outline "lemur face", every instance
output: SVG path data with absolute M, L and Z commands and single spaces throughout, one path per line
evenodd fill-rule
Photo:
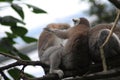
M 80 18 L 75 18 L 73 19 L 72 19 L 74 23 L 75 26 L 79 24 L 80 22 Z

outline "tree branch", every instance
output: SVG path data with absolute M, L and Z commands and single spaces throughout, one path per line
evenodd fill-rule
M 0 71 L 0 73 L 5 80 L 8 80 L 8 78 L 3 71 Z
M 19 60 L 20 60 L 18 57 L 10 55 L 7 53 L 0 52 L 0 54 L 6 57 L 8 57 L 12 59 Z
M 85 75 L 87 76 L 83 76 L 75 78 L 67 79 L 62 79 L 65 80 L 91 80 L 104 79 L 104 80 L 109 78 L 118 77 L 120 74 L 120 69 L 112 69 L 114 70 L 110 70 L 106 72 L 101 72 Z
M 39 61 L 30 61 L 21 60 L 17 61 L 8 65 L 1 67 L 0 68 L 1 71 L 3 71 L 12 67 L 24 65 L 24 66 L 33 65 L 34 66 L 38 65 L 44 67 L 42 68 L 46 67 L 50 67 L 49 66 Z
M 80 77 L 72 79 L 62 79 L 65 80 L 83 80 L 88 79 L 86 80 L 91 79 L 99 79 L 103 77 L 104 79 L 106 75 L 107 76 L 110 77 L 113 76 L 114 77 L 120 75 L 120 69 L 116 70 L 118 69 L 107 71 L 106 73 L 102 72 L 104 73 L 100 72 L 102 73 L 94 73 L 100 71 L 101 71 L 101 64 L 93 64 L 90 69 L 90 73 L 82 77 Z M 39 61 L 29 61 L 18 59 L 19 60 L 15 62 L 6 66 L 0 67 L 0 70 L 1 72 L 12 67 L 23 65 L 23 66 L 28 65 L 34 65 L 32 66 L 39 65 L 44 67 L 48 67 L 48 66 L 44 64 Z M 23 80 L 61 80 L 59 79 L 57 74 L 48 74 L 42 77 L 38 78 L 31 78 L 27 77 L 24 73 L 20 72 L 23 74 L 19 77 L 23 78 Z M 112 68 L 120 66 L 120 64 L 116 64 L 116 63 L 120 63 L 120 57 L 118 56 L 116 57 L 114 58 L 116 59 L 111 59 L 113 60 L 108 63 Z M 7 56 L 9 55 L 8 53 Z
M 31 65 L 35 66 L 38 65 L 44 67 L 42 68 L 48 67 L 49 67 L 49 66 L 39 61 L 34 61 L 22 60 L 14 56 L 10 55 L 6 53 L 0 53 L 1 54 L 12 59 L 18 60 L 16 62 L 9 64 L 5 66 L 1 67 L 0 68 L 1 71 L 8 69 L 12 67 L 23 65 L 24 66 Z
M 120 75 L 120 69 L 118 68 L 119 69 L 114 69 L 115 67 L 119 67 L 120 65 L 120 64 L 116 64 L 119 63 L 120 63 L 120 56 L 117 56 L 113 58 L 112 59 L 108 64 L 110 68 L 108 69 L 111 71 L 103 72 L 99 72 L 102 71 L 102 64 L 92 64 L 90 68 L 88 73 L 84 76 L 78 77 L 76 78 L 74 77 L 71 79 L 71 76 L 70 78 L 68 77 L 61 80 L 64 80 L 87 80 L 91 79 L 89 80 L 101 79 L 115 77 Z M 22 80 L 58 80 L 60 79 L 56 77 L 59 77 L 55 74 L 48 74 L 42 77 L 38 78 L 30 78 L 26 76 L 25 76 L 23 73 L 21 77 L 24 79 Z M 111 69 L 113 70 L 110 70 Z
M 59 78 L 57 74 L 48 74 L 42 77 L 36 78 L 31 78 L 27 77 L 23 72 L 21 75 L 21 76 L 23 80 L 62 80 L 60 79 Z

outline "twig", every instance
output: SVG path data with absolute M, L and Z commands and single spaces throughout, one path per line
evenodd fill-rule
M 20 58 L 18 58 L 15 56 L 10 55 L 7 53 L 0 52 L 0 54 L 5 56 L 6 57 L 12 58 L 10 59 L 20 60 Z
M 25 70 L 26 65 L 23 65 L 23 66 L 19 73 L 21 74 L 24 73 L 24 68 Z M 18 78 L 20 80 L 21 76 L 20 74 Z
M 42 77 L 35 78 L 31 78 L 27 77 L 23 72 L 21 76 L 23 80 L 62 80 L 60 79 L 59 78 L 57 74 L 48 74 Z
M 8 78 L 3 71 L 0 71 L 1 76 L 6 80 L 8 80 Z
M 6 53 L 2 53 L 0 52 L 1 55 L 8 57 L 12 59 L 18 60 L 17 61 L 11 64 L 1 67 L 0 68 L 1 71 L 8 69 L 12 67 L 23 65 L 24 66 L 31 65 L 36 66 L 34 65 L 39 65 L 43 67 L 44 68 L 45 67 L 49 67 L 49 66 L 39 61 L 34 61 L 22 60 L 16 57 Z
M 5 66 L 1 67 L 0 66 L 0 70 L 3 70 L 1 71 L 8 69 L 12 67 L 23 65 L 31 65 L 35 66 L 38 65 L 44 67 L 42 68 L 46 67 L 50 67 L 49 66 L 39 61 L 29 61 L 21 60 L 16 62 L 15 62 Z
M 104 54 L 104 50 L 103 49 L 106 44 L 110 38 L 113 32 L 113 30 L 114 30 L 119 19 L 120 14 L 120 10 L 116 10 L 119 12 L 117 12 L 117 16 L 114 22 L 113 26 L 110 31 L 110 32 L 105 41 L 100 47 L 100 52 L 103 66 L 103 71 L 106 72 L 107 70 L 107 66 Z

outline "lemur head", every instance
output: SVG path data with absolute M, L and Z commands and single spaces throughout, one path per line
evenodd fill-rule
M 72 19 L 74 23 L 74 25 L 84 24 L 85 25 L 89 27 L 89 25 L 90 27 L 89 22 L 86 18 L 82 17 L 83 18 L 76 18 Z

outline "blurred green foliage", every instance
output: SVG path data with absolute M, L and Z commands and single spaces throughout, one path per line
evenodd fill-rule
M 83 0 L 81 1 L 85 1 L 89 3 L 90 5 L 90 9 L 87 11 L 86 12 L 89 16 L 93 16 L 93 14 L 96 18 L 96 20 L 91 24 L 94 25 L 100 23 L 110 23 L 114 21 L 116 14 L 116 10 L 115 6 L 108 1 L 106 0 L 107 1 L 103 0 Z
M 25 35 L 29 32 L 28 31 L 25 27 L 24 17 L 25 17 L 23 9 L 24 8 L 19 5 L 22 5 L 18 3 L 22 1 L 23 0 L 17 0 L 17 3 L 13 3 L 14 0 L 0 0 L 0 2 L 5 3 L 7 3 L 11 6 L 7 6 L 10 7 L 19 15 L 21 19 L 18 19 L 13 16 L 9 15 L 5 16 L 2 17 L 0 14 L 0 24 L 5 26 L 0 26 L 1 27 L 10 27 L 11 32 L 5 32 L 7 36 L 0 39 L 0 53 L 5 53 L 10 55 L 19 57 L 21 59 L 26 60 L 30 60 L 30 58 L 24 54 L 20 52 L 18 52 L 20 51 L 15 48 L 17 47 L 14 47 L 14 43 L 15 45 L 16 43 L 15 39 L 19 37 L 25 42 L 28 43 L 36 42 L 38 40 L 36 39 Z M 45 13 L 47 12 L 37 7 L 30 4 L 24 3 L 22 4 L 25 5 L 31 10 L 32 7 L 32 12 L 35 13 L 39 14 L 40 13 Z M 14 80 L 19 80 L 18 78 L 20 70 L 18 68 L 13 68 L 15 69 L 5 70 L 8 71 L 8 72 Z M 5 73 L 4 78 L 6 80 L 10 80 L 8 76 L 7 78 L 7 76 Z M 17 25 L 18 23 L 22 25 L 24 26 L 19 26 Z M 31 76 L 28 74 L 27 74 L 27 75 Z

